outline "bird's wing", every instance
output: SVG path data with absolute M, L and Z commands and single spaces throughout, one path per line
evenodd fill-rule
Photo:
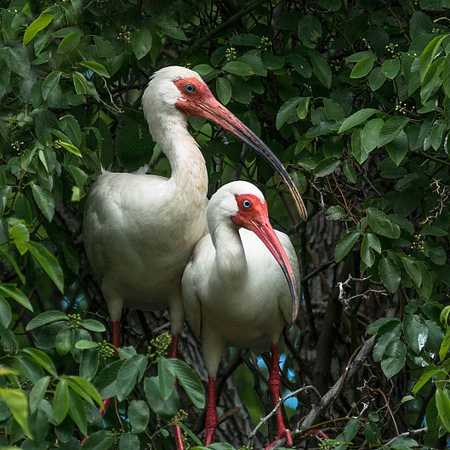
M 298 298 L 300 298 L 300 277 L 299 264 L 295 249 L 290 239 L 286 234 L 281 232 L 277 230 L 276 233 L 288 257 L 295 275 L 296 279 L 297 286 Z M 291 297 L 288 290 L 286 290 L 287 295 L 284 295 L 279 298 L 279 307 L 287 324 L 291 322 L 291 308 L 292 306 Z
M 188 263 L 184 271 L 182 279 L 182 285 L 183 303 L 186 319 L 194 334 L 199 338 L 200 338 L 202 331 L 202 310 L 200 296 L 200 284 L 202 280 L 202 276 L 206 275 L 201 271 L 202 249 L 205 244 L 205 240 L 209 238 L 209 235 L 206 235 L 198 242 Z

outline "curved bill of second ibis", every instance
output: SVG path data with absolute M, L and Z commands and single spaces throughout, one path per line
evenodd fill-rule
M 198 105 L 203 112 L 203 116 L 215 122 L 227 131 L 231 133 L 253 149 L 266 160 L 279 175 L 287 186 L 290 193 L 294 201 L 297 210 L 301 218 L 307 220 L 307 211 L 301 196 L 293 180 L 282 163 L 265 143 L 251 130 L 233 114 L 212 96 L 208 101 Z
M 274 257 L 282 270 L 288 284 L 291 297 L 291 324 L 295 322 L 298 314 L 299 305 L 299 301 L 296 278 L 290 262 L 286 253 L 281 243 L 267 218 L 267 219 L 258 220 L 252 219 L 244 226 L 255 233 Z

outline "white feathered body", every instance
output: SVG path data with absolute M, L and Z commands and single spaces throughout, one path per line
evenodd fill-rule
M 291 297 L 285 276 L 273 256 L 253 232 L 240 228 L 239 235 L 244 254 L 239 255 L 238 242 L 232 242 L 231 233 L 238 233 L 234 230 L 222 231 L 223 235 L 216 242 L 218 248 L 222 241 L 228 255 L 222 255 L 222 259 L 230 266 L 219 270 L 216 257 L 216 248 L 210 235 L 205 236 L 197 245 L 183 276 L 183 298 L 186 318 L 194 332 L 202 341 L 204 358 L 209 374 L 214 375 L 217 370 L 222 352 L 228 346 L 233 346 L 261 351 L 269 350 L 271 344 L 277 343 L 284 327 L 289 321 L 291 314 Z M 299 280 L 299 270 L 298 261 L 292 244 L 287 235 L 278 231 L 276 233 L 286 252 L 293 268 L 297 280 Z M 227 273 L 225 279 L 221 274 Z

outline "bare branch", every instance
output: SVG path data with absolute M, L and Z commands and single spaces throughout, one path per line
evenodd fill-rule
M 376 337 L 374 336 L 364 342 L 364 343 L 354 358 L 352 356 L 343 373 L 332 387 L 321 399 L 320 404 L 314 405 L 309 413 L 305 418 L 295 433 L 301 433 L 312 426 L 321 413 L 331 405 L 336 399 L 340 393 L 347 379 L 353 376 L 356 371 L 360 368 L 362 364 L 368 357 L 375 342 Z

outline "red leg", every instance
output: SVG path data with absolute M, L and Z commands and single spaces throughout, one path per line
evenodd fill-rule
M 207 402 L 205 424 L 205 445 L 207 446 L 211 444 L 214 440 L 215 433 L 218 421 L 217 416 L 216 402 L 217 400 L 217 392 L 216 379 L 213 377 L 208 377 Z
M 278 347 L 274 344 L 271 348 L 271 358 L 269 372 L 269 388 L 271 393 L 273 405 L 276 406 L 281 398 L 279 359 L 279 354 Z M 292 447 L 293 443 L 291 432 L 286 427 L 282 411 L 282 405 L 276 410 L 277 436 L 277 440 L 284 438 L 286 440 L 285 447 Z M 265 450 L 269 450 L 273 448 L 272 444 L 269 444 Z
M 112 323 L 112 343 L 116 348 L 117 350 L 120 346 L 121 342 L 121 325 L 120 320 L 113 320 Z
M 177 450 L 184 450 L 183 433 L 182 435 L 181 427 L 178 425 L 174 425 L 174 430 L 176 445 Z M 178 336 L 174 335 L 172 335 L 172 339 L 169 350 L 168 355 L 171 358 L 176 358 L 178 353 Z
M 170 358 L 175 358 L 177 357 L 178 349 L 178 336 L 174 335 L 172 335 L 172 338 L 169 350 L 168 355 Z

